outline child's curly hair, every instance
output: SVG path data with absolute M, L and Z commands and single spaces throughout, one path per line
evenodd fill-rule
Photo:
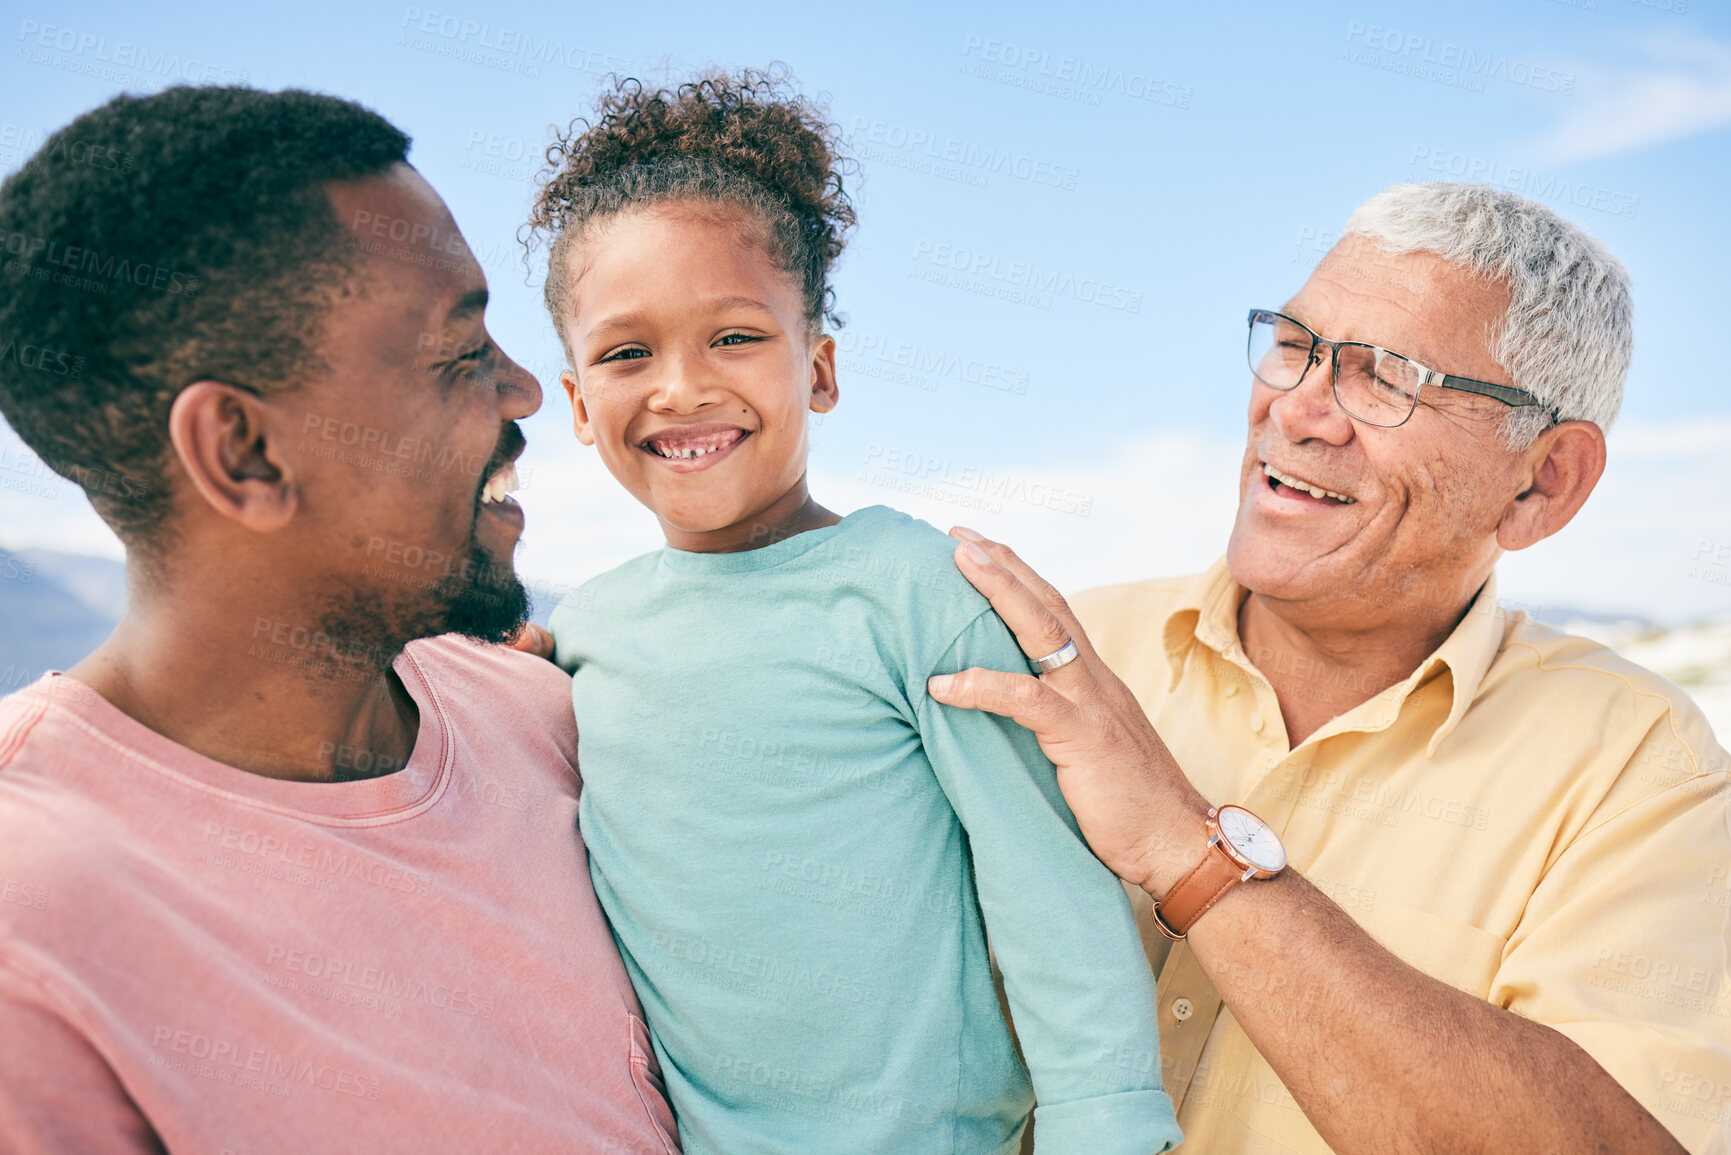
M 563 340 L 570 251 L 592 223 L 630 208 L 680 200 L 698 200 L 739 205 L 760 218 L 772 260 L 800 280 L 808 325 L 817 331 L 825 318 L 838 325 L 829 274 L 857 217 L 843 185 L 843 170 L 853 166 L 838 153 L 839 129 L 825 119 L 825 110 L 798 95 L 783 67 L 743 70 L 736 76 L 712 70 L 674 89 L 647 90 L 636 79 L 624 78 L 596 101 L 596 120 L 576 119 L 548 150 L 540 190 L 529 221 L 530 242 L 550 245 L 545 301 Z

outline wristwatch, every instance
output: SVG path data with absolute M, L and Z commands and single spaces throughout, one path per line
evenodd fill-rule
M 1153 904 L 1155 926 L 1169 939 L 1182 940 L 1197 920 L 1237 884 L 1255 879 L 1270 879 L 1285 869 L 1287 858 L 1283 842 L 1269 825 L 1247 809 L 1233 805 L 1210 808 L 1205 823 L 1209 835 L 1208 848 L 1202 860 L 1173 886 L 1164 899 Z

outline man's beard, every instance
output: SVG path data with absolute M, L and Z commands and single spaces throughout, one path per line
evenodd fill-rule
M 500 565 L 492 561 L 472 535 L 462 562 L 450 576 L 436 588 L 440 603 L 436 611 L 439 621 L 438 628 L 428 630 L 430 634 L 456 633 L 481 642 L 503 643 L 527 622 L 530 608 L 528 592 L 510 564 Z
M 509 563 L 500 566 L 472 536 L 460 559 L 453 562 L 444 576 L 424 584 L 370 581 L 350 583 L 347 588 L 324 599 L 318 636 L 327 640 L 319 649 L 329 660 L 308 664 L 308 671 L 327 677 L 368 680 L 388 669 L 409 641 L 454 633 L 485 643 L 500 643 L 509 639 L 527 620 L 530 607 L 529 594 Z

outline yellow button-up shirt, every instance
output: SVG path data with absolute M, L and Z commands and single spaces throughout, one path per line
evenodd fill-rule
M 1246 654 L 1235 623 L 1245 593 L 1221 562 L 1197 578 L 1126 585 L 1085 592 L 1072 603 L 1096 649 L 1132 689 L 1189 778 L 1211 802 L 1243 804 L 1272 824 L 1285 841 L 1291 863 L 1397 957 L 1444 982 L 1556 1029 L 1577 1042 L 1696 1153 L 1731 1129 L 1731 991 L 1727 923 L 1731 900 L 1731 766 L 1698 708 L 1675 686 L 1591 641 L 1561 633 L 1498 607 L 1493 577 L 1447 640 L 1404 681 L 1380 690 L 1291 749 L 1274 691 L 1261 671 L 1276 669 L 1325 686 L 1360 676 L 1279 653 Z M 1220 999 L 1186 945 L 1174 948 L 1152 926 L 1148 896 L 1131 891 L 1157 987 L 1164 1078 L 1191 1151 L 1202 1153 L 1327 1152 L 1328 1148 Z M 1401 1008 L 1352 1006 L 1350 988 L 1328 1013 L 1398 1017 Z M 1520 1110 L 1519 1103 L 1486 1102 L 1485 1111 Z

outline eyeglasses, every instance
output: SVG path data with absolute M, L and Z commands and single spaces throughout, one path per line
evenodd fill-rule
M 1344 412 L 1370 425 L 1388 428 L 1400 426 L 1411 417 L 1423 387 L 1434 386 L 1490 397 L 1514 407 L 1545 406 L 1537 396 L 1514 387 L 1443 374 L 1381 347 L 1361 342 L 1327 340 L 1297 321 L 1271 310 L 1250 310 L 1247 361 L 1257 381 L 1282 392 L 1296 387 L 1312 367 L 1322 362 L 1322 350 L 1327 349 L 1332 370 L 1334 396 Z M 1549 410 L 1553 423 L 1560 418 L 1555 409 Z

